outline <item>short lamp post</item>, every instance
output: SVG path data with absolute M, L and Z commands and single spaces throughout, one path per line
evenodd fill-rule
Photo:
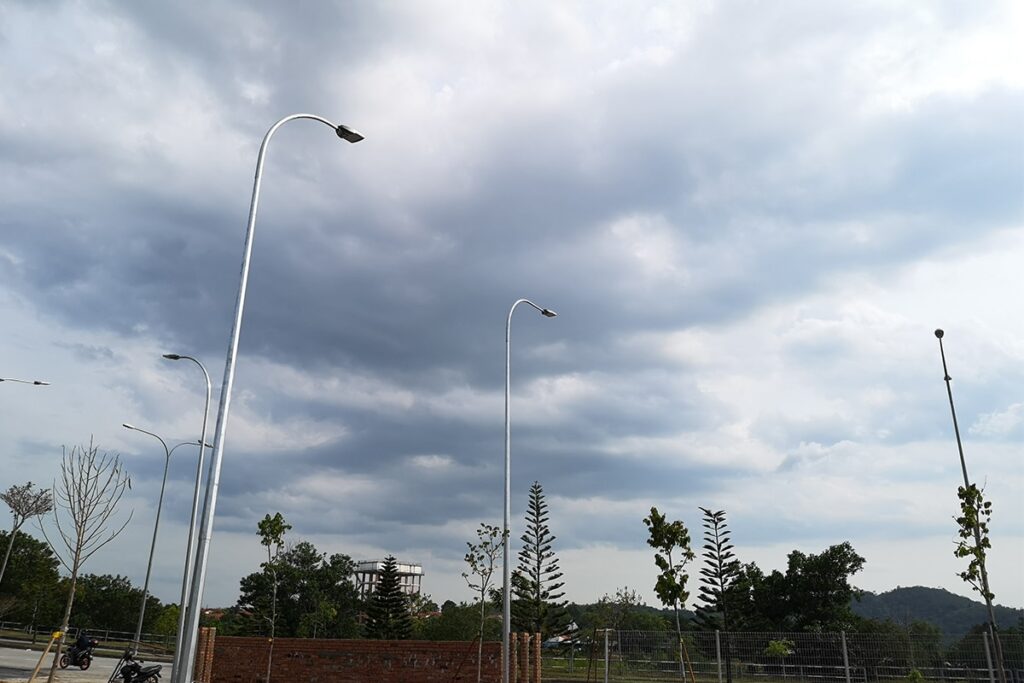
M 165 463 L 151 545 L 145 577 L 142 597 L 136 629 L 133 640 L 133 650 L 138 651 L 148 595 L 148 588 L 158 531 L 164 493 L 171 455 L 178 447 L 186 445 L 198 445 L 202 442 L 196 441 L 182 442 L 169 449 L 164 439 L 156 434 L 123 422 L 124 428 L 150 435 L 158 440 L 165 450 Z

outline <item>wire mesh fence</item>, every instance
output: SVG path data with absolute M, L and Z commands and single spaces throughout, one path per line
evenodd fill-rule
M 543 656 L 544 682 L 556 683 L 560 681 L 685 681 L 691 683 L 868 683 L 883 681 L 963 683 L 1001 683 L 995 650 L 986 633 L 946 639 L 936 635 L 827 633 L 761 633 L 687 632 L 680 641 L 674 632 L 652 632 L 596 630 L 563 643 L 546 647 Z M 1024 683 L 1024 635 L 1000 635 L 1006 683 Z

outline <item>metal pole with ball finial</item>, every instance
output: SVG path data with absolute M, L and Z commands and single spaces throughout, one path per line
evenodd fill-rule
M 979 524 L 975 523 L 973 530 L 977 549 L 982 552 L 979 564 L 983 595 L 985 599 L 989 620 L 988 628 L 995 652 L 1000 683 L 1006 683 L 1006 676 L 1003 667 L 1002 649 L 996 631 L 996 624 L 987 571 L 983 552 L 981 535 Z M 965 489 L 970 488 L 970 483 L 951 390 L 951 377 L 948 372 L 943 344 L 944 330 L 936 329 L 934 333 L 939 342 L 945 382 L 959 455 Z

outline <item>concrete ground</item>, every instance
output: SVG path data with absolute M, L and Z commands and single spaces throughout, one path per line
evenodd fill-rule
M 22 648 L 0 647 L 0 683 L 23 683 L 28 680 L 42 653 L 39 651 Z M 58 668 L 56 680 L 62 683 L 106 683 L 118 662 L 118 658 L 98 657 L 93 660 L 89 670 L 83 671 L 74 666 L 63 670 Z M 52 650 L 47 656 L 37 677 L 36 683 L 45 682 L 52 662 Z M 172 667 L 164 662 L 161 677 L 166 681 L 169 677 Z

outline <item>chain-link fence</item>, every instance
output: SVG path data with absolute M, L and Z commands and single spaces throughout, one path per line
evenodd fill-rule
M 555 683 L 559 681 L 685 681 L 692 683 L 872 683 L 878 681 L 965 683 L 1000 683 L 997 658 L 986 633 L 945 640 L 937 635 L 824 633 L 758 633 L 686 632 L 680 642 L 674 632 L 650 632 L 597 630 L 545 649 L 543 658 L 544 682 Z M 1024 635 L 1000 635 L 1006 683 L 1024 683 Z

